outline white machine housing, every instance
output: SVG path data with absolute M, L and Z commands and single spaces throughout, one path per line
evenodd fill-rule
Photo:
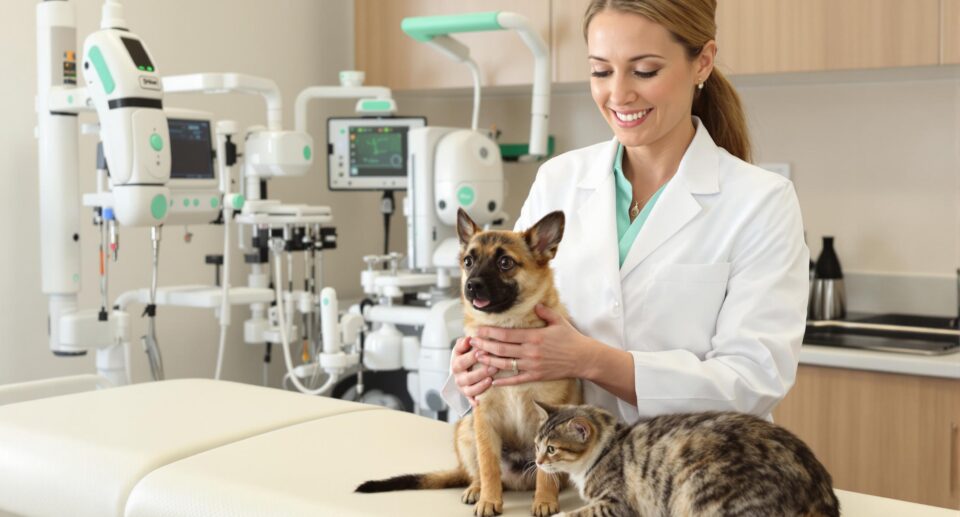
M 456 216 L 458 208 L 463 208 L 479 226 L 488 224 L 503 217 L 502 207 L 504 186 L 503 167 L 499 146 L 489 137 L 479 132 L 460 128 L 427 127 L 411 130 L 408 135 L 409 153 L 408 195 L 404 207 L 407 223 L 409 267 L 413 269 L 425 269 L 437 267 L 456 268 L 459 244 L 456 232 Z
M 159 75 L 144 45 L 136 35 L 124 28 L 105 28 L 87 37 L 84 45 L 83 72 L 87 87 L 87 92 L 97 112 L 105 156 L 110 173 L 110 182 L 115 204 L 114 213 L 122 226 L 155 226 L 163 223 L 166 216 L 169 192 L 165 184 L 169 181 L 171 161 L 167 121 L 162 108 L 163 89 Z
M 282 131 L 264 130 L 250 133 L 245 144 L 245 176 L 250 177 L 255 177 L 263 179 L 280 176 L 302 176 L 309 170 L 313 163 L 314 147 L 313 139 L 309 133 L 298 131 Z

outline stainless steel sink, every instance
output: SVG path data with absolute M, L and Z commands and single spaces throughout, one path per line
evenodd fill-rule
M 849 314 L 847 318 L 840 320 L 808 321 L 803 344 L 812 344 L 928 355 L 940 355 L 960 351 L 960 331 L 957 324 L 957 318 L 939 317 L 899 314 Z

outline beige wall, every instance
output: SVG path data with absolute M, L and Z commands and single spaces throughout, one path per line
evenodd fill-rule
M 285 125 L 292 128 L 295 93 L 311 85 L 335 84 L 338 70 L 352 67 L 352 2 L 340 0 L 165 0 L 161 2 L 126 1 L 126 17 L 131 29 L 145 39 L 163 75 L 199 72 L 237 72 L 272 78 L 283 92 Z M 0 217 L 9 223 L 0 255 L 0 383 L 95 371 L 93 354 L 77 359 L 54 358 L 47 346 L 47 301 L 40 291 L 37 160 L 33 106 L 36 85 L 35 8 L 37 1 L 5 2 L 4 16 L 0 18 L 0 58 L 5 70 L 0 92 L 4 122 L 0 125 L 0 151 L 4 183 L 0 191 Z M 379 251 L 380 223 L 377 194 L 329 194 L 319 165 L 309 177 L 273 181 L 270 195 L 294 202 L 332 205 L 338 220 L 342 249 L 328 254 L 327 269 L 339 273 L 328 277 L 337 290 L 357 294 L 361 254 Z M 214 372 L 218 327 L 212 311 L 160 308 L 158 333 L 168 377 L 210 377 Z M 160 284 L 213 283 L 214 269 L 203 264 L 204 256 L 222 249 L 222 231 L 213 227 L 192 227 L 193 243 L 185 244 L 183 227 L 165 227 L 161 250 Z M 112 298 L 124 290 L 149 286 L 149 232 L 140 229 L 122 231 L 120 261 L 113 269 L 110 288 Z M 217 117 L 238 120 L 242 127 L 265 123 L 264 104 L 257 96 L 177 96 L 167 97 L 166 105 L 213 111 Z M 241 329 L 248 310 L 235 308 L 224 375 L 225 379 L 260 382 L 263 348 L 243 346 Z M 85 309 L 98 307 L 95 258 L 97 239 L 87 210 L 81 212 L 84 247 L 81 304 Z M 353 104 L 316 102 L 311 112 L 311 128 L 317 140 L 323 140 L 326 116 L 350 114 Z M 84 36 L 99 26 L 100 0 L 73 0 L 77 9 L 79 46 Z M 134 381 L 146 381 L 150 375 L 138 340 L 145 326 L 138 313 L 134 315 L 132 359 Z M 81 137 L 81 187 L 88 192 L 94 189 L 93 137 Z M 280 350 L 274 350 L 271 384 L 277 384 L 282 371 Z M 245 267 L 237 259 L 233 285 L 245 285 Z M 355 228 L 368 226 L 376 228 L 363 236 Z M 82 121 L 94 121 L 93 115 L 83 115 Z

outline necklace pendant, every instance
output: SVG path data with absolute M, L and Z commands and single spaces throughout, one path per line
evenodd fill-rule
M 639 204 L 635 202 L 630 206 L 629 213 L 631 219 L 635 219 L 639 214 L 640 210 Z

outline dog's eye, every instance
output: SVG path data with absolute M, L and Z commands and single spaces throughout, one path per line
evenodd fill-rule
M 474 260 L 472 256 L 468 256 L 464 257 L 463 262 L 464 267 L 469 269 L 473 266 Z
M 498 267 L 503 271 L 509 270 L 515 266 L 515 261 L 511 258 L 507 256 L 504 256 L 499 259 L 498 263 Z
M 546 450 L 549 455 L 552 455 L 556 453 L 556 450 L 554 446 L 550 445 L 551 446 L 548 446 Z

